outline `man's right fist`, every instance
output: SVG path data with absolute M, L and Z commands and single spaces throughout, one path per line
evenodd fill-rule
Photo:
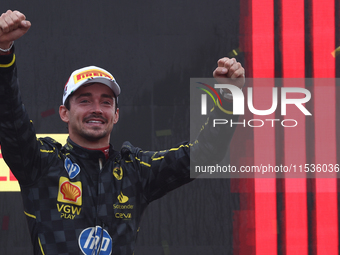
M 0 17 L 0 48 L 3 49 L 8 49 L 13 41 L 17 40 L 21 37 L 27 32 L 31 25 L 31 24 L 28 20 L 27 22 L 25 15 L 21 13 L 18 11 L 14 11 L 8 10 L 7 12 L 2 14 Z

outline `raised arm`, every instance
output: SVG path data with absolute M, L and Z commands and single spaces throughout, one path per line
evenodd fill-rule
M 212 162 L 218 163 L 224 158 L 235 130 L 235 126 L 219 125 L 213 128 L 212 119 L 231 119 L 237 122 L 238 116 L 232 114 L 232 102 L 227 100 L 224 104 L 227 108 L 223 110 L 219 107 L 215 107 L 210 113 L 209 118 L 195 141 L 188 142 L 184 142 L 167 150 L 155 152 L 146 151 L 142 151 L 137 148 L 133 148 L 128 144 L 123 145 L 123 150 L 129 150 L 130 148 L 134 155 L 129 158 L 131 162 L 135 161 L 138 166 L 140 175 L 143 182 L 144 193 L 147 201 L 150 202 L 164 195 L 168 192 L 180 186 L 193 180 L 190 177 L 190 164 L 197 165 Z M 244 87 L 245 79 L 245 71 L 241 64 L 234 59 L 222 58 L 218 61 L 218 65 L 213 74 L 214 78 L 220 83 L 225 83 L 234 85 L 240 88 Z
M 21 184 L 28 184 L 35 180 L 39 174 L 38 166 L 40 161 L 40 157 L 37 152 L 39 151 L 39 146 L 33 126 L 28 116 L 24 106 L 21 100 L 17 74 L 13 43 L 27 32 L 31 24 L 26 20 L 24 15 L 17 11 L 8 11 L 0 16 L 0 107 L 0 139 L 2 152 L 6 162 L 14 174 Z
M 0 55 L 3 55 L 8 54 L 12 45 L 14 42 L 16 40 L 23 36 L 28 30 L 30 28 L 31 24 L 28 20 L 27 22 L 25 15 L 21 13 L 18 11 L 13 11 L 9 10 L 5 13 L 3 13 L 0 17 Z

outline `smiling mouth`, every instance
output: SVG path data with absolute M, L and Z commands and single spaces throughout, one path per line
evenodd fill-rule
M 90 120 L 85 122 L 87 123 L 100 124 L 104 124 L 105 122 L 104 121 L 94 120 Z
M 85 118 L 84 117 L 84 122 L 87 124 L 96 124 L 98 125 L 107 123 L 107 120 L 101 116 L 95 116 L 91 115 L 93 116 L 89 116 Z

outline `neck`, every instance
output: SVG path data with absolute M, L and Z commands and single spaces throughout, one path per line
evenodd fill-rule
M 91 140 L 80 137 L 76 137 L 71 134 L 69 134 L 70 139 L 75 143 L 80 146 L 84 148 L 91 149 L 95 150 L 109 147 L 109 136 L 108 138 L 106 137 L 99 139 L 95 140 Z
M 83 147 L 86 149 L 91 150 L 95 150 L 102 151 L 105 156 L 106 160 L 109 158 L 109 150 L 110 146 L 105 147 L 96 149 L 95 149 Z

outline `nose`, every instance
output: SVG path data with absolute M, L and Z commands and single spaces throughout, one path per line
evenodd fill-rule
M 99 114 L 101 115 L 103 112 L 101 108 L 101 106 L 99 102 L 94 102 L 93 105 L 92 113 Z

